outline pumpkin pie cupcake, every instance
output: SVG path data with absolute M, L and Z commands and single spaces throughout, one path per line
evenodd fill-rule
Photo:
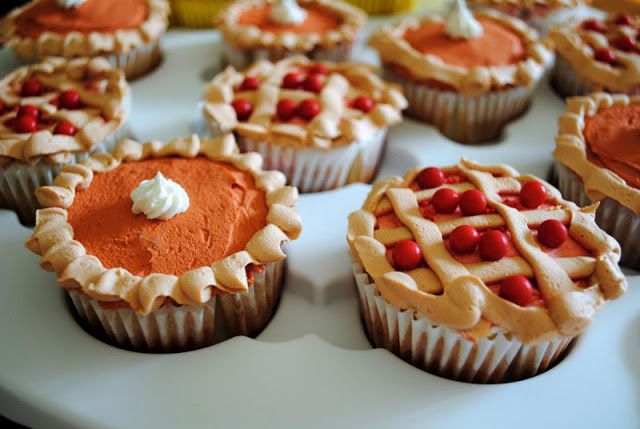
M 617 240 L 622 248 L 622 264 L 636 269 L 640 269 L 640 243 L 638 239 L 640 231 L 640 163 L 638 130 L 640 126 L 640 98 L 619 94 L 594 93 L 588 96 L 568 98 L 566 112 L 560 116 L 558 133 L 554 154 L 559 189 L 565 197 L 582 206 L 599 202 L 596 218 L 598 225 Z
M 555 46 L 557 57 L 551 76 L 551 82 L 555 90 L 563 97 L 586 95 L 594 91 L 604 91 L 613 93 L 640 94 L 640 46 L 637 41 L 640 24 L 638 17 L 623 13 L 609 16 L 604 20 L 593 18 L 555 27 L 550 31 L 549 36 Z
M 58 58 L 49 58 L 45 62 L 19 68 L 0 80 L 0 208 L 9 208 L 17 213 L 22 223 L 33 224 L 38 203 L 33 192 L 36 188 L 50 184 L 62 165 L 72 164 L 94 152 L 112 150 L 118 139 L 124 136 L 129 108 L 129 88 L 121 70 L 112 68 L 104 58 L 84 58 L 69 60 Z
M 266 168 L 280 170 L 285 174 L 290 185 L 298 187 L 302 193 L 328 190 L 356 182 L 370 182 L 373 178 L 383 154 L 388 128 L 402 120 L 402 112 L 407 103 L 398 86 L 383 81 L 369 64 L 314 62 L 304 57 L 292 57 L 276 63 L 259 61 L 240 73 L 230 66 L 211 81 L 205 89 L 203 112 L 209 133 L 216 135 L 232 131 L 236 134 L 241 152 L 257 151 L 264 157 Z
M 408 114 L 435 126 L 448 138 L 463 143 L 477 143 L 497 138 L 505 125 L 523 112 L 527 107 L 533 91 L 553 59 L 553 52 L 538 40 L 537 32 L 518 19 L 492 10 L 471 13 L 463 1 L 458 0 L 447 17 L 434 16 L 421 19 L 407 18 L 396 24 L 385 26 L 372 36 L 369 44 L 377 50 L 383 63 L 386 78 L 401 83 L 409 103 Z
M 217 19 L 217 27 L 223 36 L 224 57 L 227 63 L 238 69 L 242 69 L 258 59 L 266 59 L 276 61 L 292 55 L 304 55 L 315 60 L 346 61 L 350 56 L 352 48 L 366 22 L 366 14 L 359 9 L 341 0 L 241 0 L 235 2 L 220 13 Z
M 386 348 L 415 366 L 438 375 L 467 382 L 492 383 L 515 381 L 534 376 L 548 369 L 561 359 L 576 337 L 585 331 L 599 308 L 608 300 L 617 298 L 625 292 L 626 281 L 617 264 L 620 254 L 619 244 L 596 225 L 594 217 L 595 205 L 581 209 L 571 202 L 564 201 L 557 189 L 533 176 L 522 175 L 507 165 L 487 166 L 462 159 L 458 165 L 444 168 L 411 169 L 404 177 L 392 177 L 375 185 L 360 210 L 350 214 L 348 236 L 354 273 L 367 333 L 374 346 Z
M 40 60 L 47 56 L 56 56 L 67 58 L 105 56 L 113 66 L 117 66 L 125 72 L 127 79 L 132 80 L 150 71 L 159 63 L 161 56 L 159 41 L 167 26 L 169 10 L 167 0 L 33 0 L 26 5 L 16 9 L 4 18 L 0 23 L 0 40 L 13 50 L 16 56 L 21 60 L 34 61 Z
M 166 144 L 156 141 L 142 144 L 123 139 L 112 154 L 95 155 L 77 165 L 64 167 L 52 186 L 37 189 L 38 199 L 44 208 L 38 211 L 35 229 L 26 246 L 41 257 L 40 266 L 55 273 L 58 281 L 70 297 L 75 311 L 88 331 L 117 346 L 138 351 L 167 352 L 199 348 L 236 335 L 255 336 L 267 325 L 279 301 L 283 276 L 285 255 L 281 248 L 282 243 L 298 236 L 301 230 L 300 218 L 294 208 L 298 198 L 297 189 L 285 186 L 282 173 L 261 170 L 262 158 L 256 154 L 239 154 L 232 135 L 201 142 L 197 136 L 177 139 Z

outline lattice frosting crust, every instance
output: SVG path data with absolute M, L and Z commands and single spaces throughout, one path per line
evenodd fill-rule
M 627 105 L 631 103 L 640 103 L 640 96 L 631 97 L 621 94 L 594 93 L 584 97 L 574 97 L 567 99 L 567 111 L 561 115 L 558 121 L 559 130 L 556 139 L 556 147 L 553 153 L 554 158 L 562 163 L 579 176 L 584 184 L 586 194 L 593 201 L 598 201 L 608 197 L 612 198 L 640 215 L 640 190 L 628 185 L 625 180 L 614 172 L 608 169 L 595 164 L 588 159 L 587 152 L 587 144 L 583 134 L 586 118 L 597 114 L 600 110 L 616 105 Z
M 267 6 L 275 3 L 279 0 L 243 0 L 235 2 L 222 11 L 217 18 L 217 27 L 221 32 L 226 40 L 238 48 L 243 49 L 265 48 L 290 50 L 295 51 L 299 50 L 310 51 L 316 47 L 331 48 L 342 43 L 353 43 L 366 22 L 366 14 L 358 8 L 340 0 L 299 0 L 300 5 L 318 5 L 336 15 L 340 20 L 338 28 L 322 33 L 312 33 L 298 34 L 290 32 L 284 32 L 280 34 L 264 31 L 254 25 L 243 25 L 238 23 L 239 18 L 243 12 L 250 8 Z
M 407 30 L 420 27 L 421 21 L 415 18 L 406 18 L 396 24 L 385 26 L 374 34 L 368 43 L 379 52 L 382 62 L 402 66 L 417 80 L 432 80 L 446 84 L 460 93 L 471 95 L 478 95 L 497 89 L 513 86 L 531 86 L 536 83 L 553 60 L 553 53 L 539 38 L 537 32 L 520 20 L 493 10 L 475 11 L 474 16 L 485 17 L 494 21 L 513 31 L 520 36 L 525 45 L 527 57 L 518 63 L 509 66 L 491 67 L 480 66 L 468 69 L 448 64 L 433 55 L 424 55 L 412 47 L 403 37 Z M 423 18 L 423 22 L 443 22 L 444 18 L 437 16 Z
M 334 146 L 346 145 L 356 141 L 371 138 L 378 130 L 400 122 L 402 118 L 401 111 L 407 107 L 407 101 L 397 85 L 386 82 L 379 77 L 372 66 L 358 63 L 315 63 L 304 57 L 296 56 L 275 63 L 258 61 L 241 73 L 229 66 L 208 84 L 205 90 L 203 112 L 207 121 L 222 132 L 234 131 L 242 136 L 285 145 L 329 149 Z M 278 102 L 285 98 L 297 103 L 307 100 L 316 100 L 320 109 L 316 116 L 305 122 L 279 120 L 277 109 Z M 319 65 L 324 69 L 322 87 L 317 93 L 304 88 L 288 89 L 283 87 L 283 81 L 288 74 L 301 72 Z M 253 107 L 252 113 L 246 121 L 239 121 L 232 105 L 233 100 L 242 99 L 249 101 Z M 359 110 L 348 103 L 361 95 L 369 97 L 373 104 L 368 111 Z M 242 89 L 241 84 L 248 77 L 259 80 L 259 88 L 250 91 Z
M 354 258 L 361 263 L 387 301 L 403 309 L 413 309 L 437 324 L 460 330 L 478 329 L 484 325 L 496 325 L 525 343 L 535 343 L 559 337 L 572 337 L 582 332 L 605 300 L 618 298 L 626 290 L 626 281 L 617 264 L 620 256 L 620 248 L 617 242 L 596 226 L 594 219 L 595 205 L 581 209 L 574 204 L 563 200 L 558 190 L 532 176 L 520 175 L 512 168 L 504 165 L 486 166 L 462 159 L 458 165 L 442 171 L 464 177 L 458 182 L 416 192 L 411 188 L 420 170 L 415 168 L 403 178 L 393 177 L 375 185 L 360 210 L 349 215 L 348 241 Z M 518 255 L 491 262 L 460 263 L 445 242 L 454 229 L 461 225 L 471 225 L 480 230 L 506 228 Z M 448 217 L 433 222 L 422 215 L 420 208 L 432 198 L 437 191 L 447 187 L 458 192 L 476 188 L 484 194 L 493 212 L 474 216 Z M 556 219 L 566 224 L 570 237 L 590 252 L 591 256 L 582 256 L 554 258 L 541 247 L 532 230 L 548 219 Z M 534 278 L 545 305 L 518 306 L 495 293 L 488 287 L 514 274 Z M 408 271 L 397 271 L 387 258 L 386 251 L 402 240 L 415 240 L 421 248 L 424 261 L 421 267 Z M 547 191 L 547 207 L 521 211 L 507 204 L 502 196 L 519 193 L 524 183 L 535 180 L 542 183 Z M 378 229 L 378 216 L 393 212 L 401 225 L 391 229 Z M 576 284 L 577 280 L 584 282 L 584 288 Z
M 605 90 L 611 92 L 626 92 L 636 89 L 640 83 L 640 55 L 638 51 L 636 38 L 640 24 L 637 18 L 630 17 L 633 25 L 621 25 L 615 22 L 617 16 L 611 16 L 601 23 L 602 27 L 597 32 L 588 26 L 595 20 L 581 21 L 575 21 L 553 27 L 548 35 L 552 41 L 559 56 L 567 62 L 581 80 L 592 86 L 594 90 Z M 598 58 L 598 51 L 610 51 L 612 61 L 604 61 Z M 620 45 L 619 40 L 624 37 L 628 37 L 632 46 Z
M 43 160 L 53 163 L 65 163 L 72 152 L 89 151 L 111 135 L 123 125 L 127 118 L 126 100 L 130 90 L 122 71 L 115 69 L 103 58 L 81 58 L 70 60 L 52 57 L 39 64 L 21 67 L 0 80 L 0 102 L 5 105 L 4 112 L 0 107 L 0 166 L 15 161 L 33 163 Z M 71 122 L 78 131 L 72 135 L 54 134 L 53 126 L 43 126 L 34 132 L 22 133 L 11 128 L 10 121 L 16 114 L 14 109 L 24 105 L 33 105 L 41 111 L 40 115 L 50 121 L 63 120 Z M 60 106 L 59 97 L 60 93 L 66 90 L 73 90 L 79 94 L 81 104 L 79 108 L 70 110 Z M 36 78 L 45 88 L 41 94 L 33 96 L 21 96 L 20 89 L 26 80 Z
M 113 154 L 96 154 L 78 164 L 64 166 L 52 186 L 41 187 L 35 192 L 44 209 L 38 210 L 35 229 L 26 246 L 32 251 L 42 256 L 40 264 L 43 269 L 55 272 L 60 285 L 69 290 L 79 290 L 94 299 L 105 303 L 124 302 L 140 314 L 147 314 L 159 308 L 168 298 L 181 305 L 196 305 L 206 302 L 216 293 L 236 293 L 246 291 L 250 288 L 246 268 L 250 265 L 259 266 L 284 259 L 285 255 L 281 249 L 282 242 L 298 238 L 301 231 L 301 220 L 294 207 L 298 199 L 297 189 L 285 185 L 285 177 L 278 171 L 261 171 L 262 159 L 257 153 L 240 154 L 231 134 L 212 140 L 202 140 L 195 135 L 188 138 L 178 138 L 166 144 L 156 141 L 141 144 L 127 139 L 120 141 Z M 94 174 L 114 170 L 122 163 L 167 156 L 191 157 L 204 156 L 213 161 L 227 163 L 252 175 L 257 188 L 266 192 L 266 203 L 269 209 L 266 226 L 254 234 L 243 250 L 217 261 L 178 276 L 154 273 L 142 277 L 133 275 L 123 268 L 104 268 L 99 259 L 87 254 L 82 244 L 74 239 L 73 230 L 67 219 L 67 208 L 73 204 L 76 190 L 90 187 Z
M 155 41 L 166 31 L 170 9 L 167 0 L 147 0 L 149 9 L 147 19 L 136 29 L 123 29 L 111 33 L 93 32 L 86 35 L 79 32 L 71 32 L 64 34 L 60 34 L 52 32 L 44 32 L 37 38 L 23 37 L 18 34 L 15 23 L 16 18 L 32 5 L 32 2 L 13 11 L 0 22 L 0 40 L 13 50 L 19 58 L 30 59 L 43 58 L 49 56 L 58 56 L 69 58 L 128 52 L 133 49 Z

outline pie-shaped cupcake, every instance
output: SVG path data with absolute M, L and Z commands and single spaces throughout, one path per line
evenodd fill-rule
M 67 292 L 80 319 L 89 331 L 120 347 L 141 351 L 180 351 L 202 347 L 235 335 L 256 335 L 267 325 L 279 301 L 285 255 L 281 249 L 282 243 L 298 236 L 301 230 L 300 219 L 294 208 L 298 198 L 296 189 L 284 186 L 284 176 L 278 172 L 261 170 L 262 158 L 256 154 L 239 154 L 231 134 L 216 139 L 201 141 L 197 136 L 177 139 L 166 144 L 156 141 L 143 144 L 123 139 L 112 154 L 97 154 L 76 165 L 64 167 L 52 186 L 39 188 L 36 195 L 45 208 L 38 211 L 35 230 L 26 247 L 41 256 L 40 267 L 56 273 L 57 281 Z M 216 310 L 223 314 L 216 321 Z
M 589 19 L 555 27 L 550 31 L 549 36 L 554 43 L 557 54 L 556 64 L 551 76 L 551 83 L 558 93 L 564 97 L 589 94 L 594 91 L 603 91 L 615 93 L 638 94 L 640 90 L 640 46 L 638 42 L 640 23 L 637 17 L 623 13 L 608 16 L 606 20 Z
M 393 177 L 374 186 L 360 211 L 350 214 L 348 237 L 366 330 L 373 344 L 388 349 L 419 368 L 453 379 L 483 383 L 514 381 L 536 375 L 556 363 L 576 337 L 585 330 L 602 304 L 623 294 L 627 284 L 617 264 L 620 254 L 619 244 L 595 225 L 593 206 L 581 209 L 571 202 L 564 201 L 556 189 L 533 176 L 519 175 L 512 167 L 480 165 L 463 159 L 456 167 L 413 169 L 403 178 Z
M 256 151 L 264 155 L 266 168 L 279 170 L 286 174 L 288 183 L 299 188 L 302 193 L 327 190 L 355 182 L 368 182 L 372 180 L 383 153 L 388 128 L 402 120 L 401 112 L 406 106 L 406 100 L 397 86 L 381 79 L 370 65 L 350 63 L 313 62 L 303 57 L 292 57 L 276 63 L 258 61 L 241 73 L 229 67 L 211 81 L 205 89 L 203 112 L 210 131 L 215 136 L 232 130 L 236 135 L 242 152 Z
M 0 23 L 0 40 L 13 50 L 18 59 L 31 61 L 40 60 L 48 56 L 57 56 L 67 58 L 105 56 L 113 66 L 121 68 L 129 80 L 139 77 L 152 69 L 159 63 L 161 56 L 159 41 L 168 24 L 169 7 L 166 0 L 33 0 L 24 6 L 16 9 L 6 16 Z
M 558 186 L 564 196 L 580 205 L 585 205 L 600 202 L 595 218 L 598 225 L 618 240 L 622 248 L 621 264 L 640 269 L 640 243 L 638 239 L 640 228 L 640 159 L 638 131 L 640 127 L 640 98 L 617 94 L 595 93 L 585 97 L 574 97 L 567 100 L 567 111 L 560 116 L 556 148 L 553 154 L 556 161 Z
M 492 10 L 470 13 L 462 1 L 457 3 L 448 16 L 429 16 L 421 20 L 411 17 L 394 24 L 384 26 L 372 36 L 369 44 L 379 52 L 387 79 L 401 83 L 409 103 L 408 114 L 436 126 L 445 136 L 458 142 L 473 143 L 495 139 L 507 123 L 519 115 L 526 109 L 533 90 L 552 61 L 554 55 L 538 38 L 537 32 L 518 19 Z
M 304 55 L 315 60 L 344 61 L 350 57 L 352 48 L 366 21 L 366 14 L 358 8 L 340 0 L 273 0 L 241 0 L 235 2 L 220 13 L 217 19 L 217 26 L 223 37 L 224 56 L 228 64 L 238 69 L 244 68 L 259 58 L 276 61 L 292 55 Z
M 9 208 L 17 212 L 22 223 L 33 224 L 38 204 L 33 193 L 37 187 L 50 184 L 61 165 L 73 163 L 88 156 L 90 152 L 110 150 L 125 131 L 125 123 L 128 114 L 129 88 L 121 71 L 113 68 L 104 58 L 66 60 L 59 58 L 49 58 L 43 63 L 19 68 L 0 80 L 0 208 Z

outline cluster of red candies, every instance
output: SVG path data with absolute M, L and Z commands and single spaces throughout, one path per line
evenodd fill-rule
M 611 45 L 617 49 L 626 52 L 640 52 L 637 46 L 637 40 L 640 36 L 640 31 L 634 36 L 624 33 L 617 36 L 610 40 Z M 613 50 L 609 48 L 599 48 L 595 49 L 594 56 L 597 61 L 603 62 L 614 66 L 618 64 L 617 56 Z M 582 28 L 587 31 L 592 31 L 606 34 L 607 30 L 606 24 L 597 19 L 590 19 L 582 22 Z M 612 22 L 618 26 L 635 26 L 635 22 L 631 15 L 624 13 L 620 13 Z
M 16 112 L 16 116 L 8 120 L 6 123 L 8 127 L 19 133 L 32 133 L 37 131 L 42 127 L 48 127 L 54 122 L 51 120 L 47 120 L 42 117 L 42 112 L 35 106 L 26 104 L 18 107 L 11 108 Z M 65 109 L 77 109 L 82 107 L 80 96 L 75 90 L 67 90 L 60 93 L 60 95 L 51 101 L 51 103 Z M 37 78 L 30 78 L 24 81 L 19 91 L 22 97 L 36 97 L 41 95 L 46 91 L 44 86 Z M 63 120 L 56 123 L 53 132 L 55 134 L 67 135 L 71 136 L 76 134 L 77 128 L 69 121 Z M 0 100 L 0 113 L 6 111 L 10 108 Z

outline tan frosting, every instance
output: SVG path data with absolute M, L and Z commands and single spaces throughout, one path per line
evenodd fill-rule
M 285 259 L 280 244 L 298 237 L 301 231 L 301 220 L 294 207 L 298 199 L 297 189 L 285 185 L 285 175 L 276 171 L 261 171 L 262 159 L 257 153 L 240 154 L 231 134 L 212 140 L 201 141 L 194 135 L 188 138 L 178 138 L 166 144 L 156 141 L 142 144 L 129 140 L 120 141 L 113 154 L 105 153 L 97 154 L 75 165 L 64 166 L 52 185 L 37 189 L 36 195 L 43 208 L 37 211 L 35 230 L 25 245 L 32 251 L 42 256 L 40 264 L 43 269 L 55 272 L 60 285 L 66 289 L 79 290 L 96 300 L 104 302 L 122 301 L 141 314 L 147 314 L 158 309 L 168 297 L 180 305 L 195 305 L 206 302 L 216 293 L 235 293 L 247 291 L 249 287 L 246 270 L 249 265 L 261 265 Z M 74 202 L 75 190 L 90 187 L 94 172 L 109 172 L 124 162 L 133 162 L 153 157 L 177 156 L 193 158 L 201 154 L 214 161 L 228 163 L 237 169 L 252 174 L 257 188 L 266 192 L 266 203 L 268 207 L 267 225 L 253 235 L 244 249 L 211 264 L 189 271 L 178 276 L 154 273 L 142 277 L 133 275 L 122 268 L 104 268 L 99 259 L 87 254 L 82 244 L 74 240 L 72 227 L 67 220 L 67 209 Z
M 263 30 L 253 25 L 238 25 L 238 19 L 247 9 L 264 7 L 272 4 L 279 0 L 241 0 L 235 2 L 222 11 L 217 17 L 217 27 L 222 33 L 225 40 L 240 49 L 266 48 L 309 51 L 316 47 L 329 48 L 342 43 L 351 43 L 355 40 L 366 21 L 366 14 L 360 9 L 341 0 L 299 0 L 301 6 L 313 4 L 327 9 L 340 18 L 341 22 L 336 29 L 320 33 L 312 32 L 299 34 L 292 32 L 284 32 L 277 34 Z
M 258 61 L 241 73 L 229 66 L 208 84 L 205 91 L 203 111 L 207 120 L 224 131 L 233 131 L 244 136 L 287 145 L 311 146 L 327 149 L 333 146 L 345 145 L 371 136 L 380 129 L 402 121 L 401 111 L 407 107 L 407 102 L 398 86 L 382 80 L 368 64 L 322 62 L 330 71 L 323 90 L 318 94 L 300 90 L 281 89 L 281 82 L 285 74 L 314 63 L 304 57 L 289 57 L 276 63 Z M 317 98 L 322 107 L 321 113 L 308 123 L 301 124 L 290 122 L 285 123 L 273 122 L 278 100 L 284 96 L 297 102 L 304 99 Z M 254 107 L 252 116 L 245 122 L 238 122 L 231 104 L 234 98 L 244 98 L 250 101 Z M 367 95 L 375 101 L 375 107 L 367 113 L 345 107 L 345 98 L 351 99 L 358 95 Z M 259 91 L 233 92 L 246 76 L 254 76 L 262 82 Z
M 612 198 L 640 215 L 640 190 L 631 186 L 622 178 L 614 172 L 592 162 L 589 158 L 583 133 L 585 125 L 585 117 L 593 116 L 600 110 L 618 104 L 626 105 L 640 102 L 640 97 L 631 97 L 621 94 L 594 93 L 588 96 L 568 98 L 567 103 L 567 111 L 561 115 L 558 121 L 559 130 L 556 139 L 556 148 L 553 154 L 555 158 L 579 176 L 584 184 L 585 191 L 590 200 L 599 201 L 607 197 Z
M 638 26 L 632 27 L 607 24 L 608 34 L 604 34 L 592 31 L 587 31 L 581 28 L 582 21 L 575 21 L 553 27 L 549 33 L 549 39 L 554 43 L 557 54 L 571 66 L 579 79 L 591 85 L 594 90 L 605 90 L 609 92 L 626 92 L 635 89 L 640 83 L 640 55 L 636 52 L 627 52 L 617 49 L 610 43 L 609 38 L 622 34 L 629 34 L 635 38 Z M 594 57 L 594 49 L 607 48 L 613 50 L 620 65 L 615 67 L 604 62 L 596 61 Z
M 396 24 L 384 26 L 371 37 L 369 44 L 378 51 L 383 63 L 404 67 L 416 80 L 431 80 L 446 84 L 458 92 L 470 95 L 478 95 L 499 88 L 514 86 L 530 86 L 537 82 L 552 61 L 554 55 L 549 48 L 539 40 L 537 32 L 519 20 L 492 10 L 474 12 L 475 17 L 484 17 L 500 24 L 519 35 L 524 42 L 527 54 L 525 59 L 515 64 L 489 67 L 480 66 L 469 69 L 445 63 L 438 57 L 431 55 L 424 55 L 412 47 L 403 37 L 406 31 L 420 26 L 420 21 L 415 18 L 407 18 Z M 443 17 L 424 17 L 424 21 L 443 23 Z
M 518 173 L 509 166 L 485 166 L 463 159 L 457 166 L 469 182 L 443 186 L 460 190 L 475 188 L 482 190 L 497 215 L 465 217 L 463 223 L 485 228 L 492 222 L 506 227 L 520 256 L 489 262 L 463 264 L 457 261 L 445 246 L 444 239 L 461 220 L 433 222 L 423 217 L 419 209 L 419 200 L 429 198 L 438 188 L 414 192 L 408 187 L 415 179 L 420 169 L 411 170 L 404 178 L 392 177 L 375 185 L 360 210 L 349 215 L 348 241 L 353 255 L 363 266 L 387 301 L 403 309 L 410 308 L 426 316 L 435 323 L 461 330 L 473 328 L 484 320 L 501 327 L 525 343 L 534 343 L 562 336 L 569 337 L 577 335 L 586 328 L 598 307 L 605 301 L 622 295 L 626 288 L 626 281 L 617 265 L 620 255 L 620 248 L 617 242 L 596 226 L 594 218 L 595 206 L 579 209 L 574 203 L 563 201 L 558 190 L 545 183 L 551 199 L 558 203 L 549 210 L 521 211 L 502 203 L 501 192 L 518 193 L 522 183 L 536 178 Z M 412 237 L 421 246 L 427 267 L 405 272 L 396 272 L 386 258 L 386 248 L 375 229 L 376 213 L 384 213 L 391 208 L 404 226 L 385 231 L 387 245 Z M 551 218 L 568 221 L 570 237 L 593 253 L 591 257 L 553 258 L 539 247 L 529 227 Z M 534 276 L 545 303 L 544 307 L 521 307 L 503 299 L 485 285 L 515 274 Z M 573 278 L 586 278 L 589 286 L 583 289 L 574 284 Z
M 70 60 L 52 57 L 39 64 L 21 67 L 0 80 L 0 100 L 10 106 L 14 106 L 26 104 L 35 105 L 52 118 L 71 121 L 79 131 L 73 136 L 55 135 L 49 130 L 43 130 L 30 134 L 17 133 L 6 126 L 5 122 L 13 113 L 0 114 L 0 166 L 12 161 L 32 163 L 44 160 L 53 163 L 67 163 L 69 153 L 90 150 L 116 131 L 126 120 L 125 100 L 130 89 L 121 70 L 112 68 L 104 58 L 82 58 Z M 83 109 L 75 110 L 59 109 L 50 102 L 59 92 L 68 89 L 72 89 L 78 92 L 84 105 Z M 19 88 L 25 80 L 34 76 L 50 89 L 40 96 L 22 98 L 19 93 Z M 100 88 L 98 92 L 85 86 L 89 82 Z
M 127 52 L 132 49 L 157 40 L 165 31 L 168 25 L 169 6 L 167 0 L 147 0 L 149 9 L 147 18 L 136 28 L 124 29 L 113 32 L 91 32 L 87 34 L 74 31 L 66 33 L 45 32 L 36 38 L 20 36 L 16 26 L 16 20 L 32 3 L 16 9 L 6 16 L 0 23 L 0 40 L 15 51 L 18 57 L 24 59 L 39 59 L 49 56 L 59 56 L 68 58 Z
M 555 8 L 575 7 L 585 4 L 584 0 L 468 0 L 469 5 L 486 6 L 514 6 L 532 8 L 537 6 L 541 6 Z

